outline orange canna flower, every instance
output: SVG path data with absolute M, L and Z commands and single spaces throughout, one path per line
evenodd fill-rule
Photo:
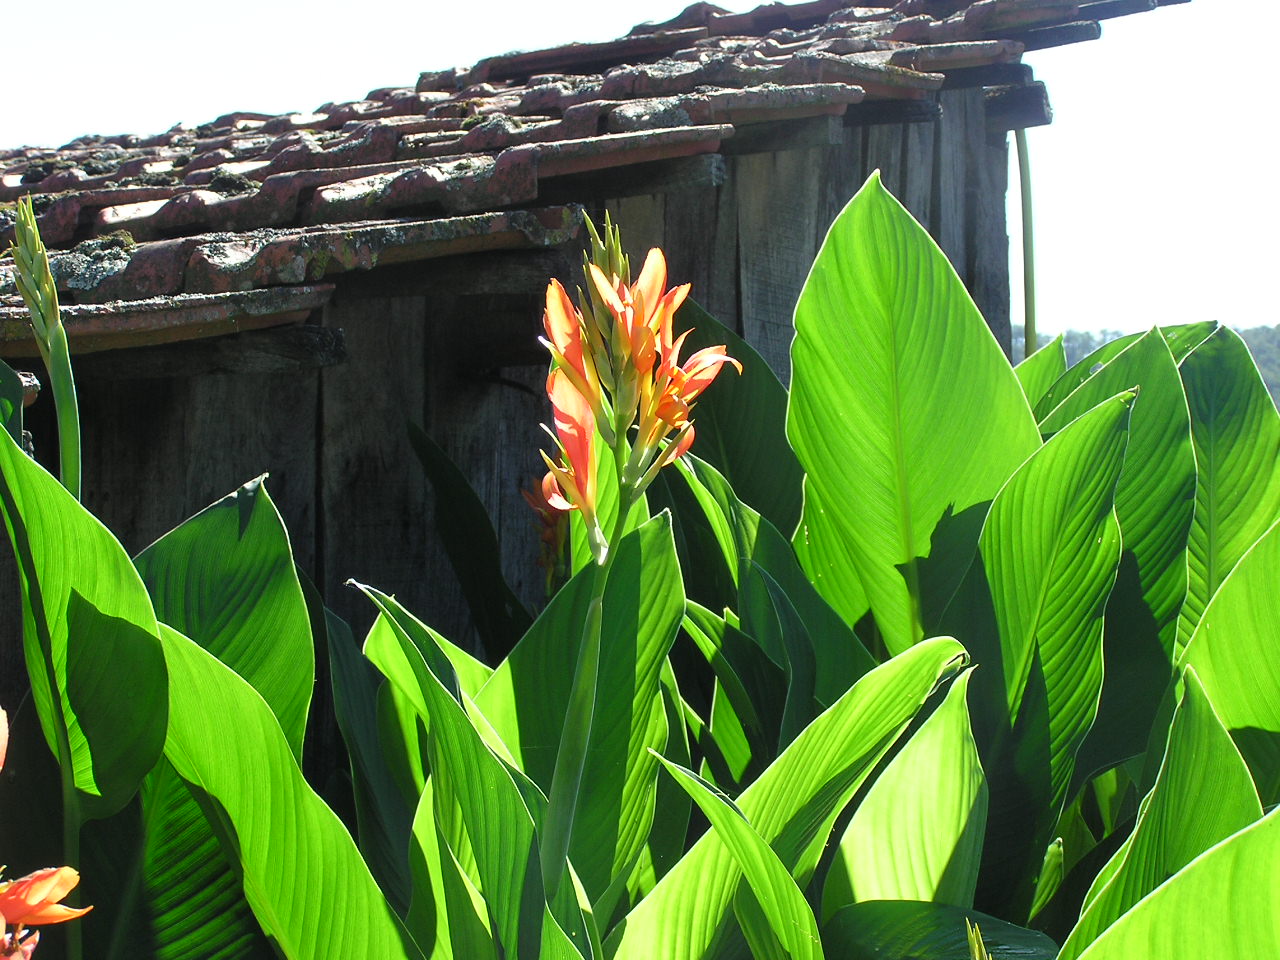
M 553 405 L 557 441 L 564 461 L 558 464 L 543 452 L 543 457 L 550 471 L 543 480 L 542 493 L 547 504 L 558 511 L 581 509 L 589 525 L 595 516 L 596 494 L 595 419 L 589 404 L 569 380 L 562 367 L 556 367 L 547 378 L 547 391 Z
M 667 275 L 665 258 L 660 249 L 654 248 L 649 251 L 639 278 L 629 287 L 617 277 L 607 278 L 602 270 L 593 263 L 589 267 L 592 281 L 601 299 L 614 318 L 637 371 L 642 375 L 650 374 L 657 358 L 668 353 L 672 343 L 672 323 L 674 315 L 689 293 L 690 285 L 685 284 L 664 292 Z
M 688 334 L 688 330 L 677 339 L 663 358 L 655 377 L 654 386 L 647 409 L 642 412 L 639 439 L 644 448 L 652 449 L 672 430 L 680 431 L 674 443 L 662 460 L 664 466 L 686 453 L 693 441 L 693 428 L 690 422 L 690 412 L 695 401 L 717 376 L 725 363 L 731 364 L 741 373 L 742 367 L 739 361 L 727 355 L 725 345 L 718 345 L 701 349 L 690 356 L 682 367 L 679 363 L 679 353 Z
M 84 916 L 92 907 L 72 908 L 60 903 L 79 882 L 79 874 L 72 867 L 63 867 L 41 869 L 17 880 L 0 883 L 0 915 L 7 924 L 21 926 L 58 923 Z

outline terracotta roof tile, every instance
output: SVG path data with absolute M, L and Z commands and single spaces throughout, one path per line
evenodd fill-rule
M 904 0 L 852 5 L 840 0 L 765 4 L 740 14 L 698 2 L 664 23 L 640 24 L 622 39 L 492 56 L 472 66 L 421 73 L 414 85 L 381 87 L 353 100 L 325 103 L 311 112 L 280 115 L 232 112 L 193 128 L 179 126 L 156 136 L 84 136 L 58 149 L 0 149 L 0 246 L 11 238 L 12 200 L 31 195 L 69 302 L 201 295 L 294 286 L 347 269 L 510 243 L 530 245 L 569 241 L 578 221 L 530 209 L 549 197 L 582 200 L 574 188 L 602 190 L 618 167 L 686 169 L 692 156 L 767 148 L 763 124 L 845 114 L 848 123 L 937 114 L 933 93 L 944 86 L 980 85 L 992 88 L 1004 123 L 1044 122 L 1043 90 L 1019 62 L 1024 50 L 1096 37 L 1098 20 L 1151 9 L 1161 0 Z M 527 226 L 549 216 L 558 225 L 535 238 Z M 8 266 L 0 257 L 0 297 L 5 296 Z

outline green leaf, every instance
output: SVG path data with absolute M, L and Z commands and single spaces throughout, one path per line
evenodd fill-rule
M 797 554 L 818 590 L 851 625 L 870 607 L 889 652 L 899 653 L 923 636 L 918 563 L 929 554 L 934 528 L 943 517 L 990 500 L 1020 463 L 1039 446 L 1039 435 L 1024 394 L 1000 348 L 942 251 L 873 175 L 831 226 L 798 301 L 792 355 L 793 379 L 787 433 L 806 472 L 803 521 L 795 539 Z
M 1280 955 L 1280 914 L 1275 909 L 1276 864 L 1280 862 L 1280 808 L 1209 849 L 1152 892 L 1104 932 L 1080 956 L 1082 960 L 1131 960 L 1136 957 L 1182 957 L 1207 956 L 1263 958 Z
M 442 545 L 456 573 L 478 634 L 485 648 L 495 660 L 505 656 L 529 627 L 531 618 L 502 575 L 498 542 L 486 509 L 462 473 L 442 449 L 415 423 L 408 422 L 409 439 L 430 481 L 435 495 L 434 524 Z
M 743 571 L 758 568 L 794 610 L 811 646 L 815 672 L 814 695 L 824 707 L 835 701 L 860 677 L 877 664 L 854 633 L 811 584 L 787 539 L 766 519 L 742 501 L 715 468 L 689 454 L 677 462 L 677 471 L 696 501 L 719 547 L 734 584 L 746 584 Z M 750 598 L 740 592 L 719 597 L 722 603 L 741 612 Z M 769 654 L 780 667 L 788 666 L 780 646 Z M 707 564 L 706 555 L 686 557 L 687 564 Z M 690 517 L 682 514 L 681 523 L 687 529 Z M 768 644 L 767 638 L 755 637 L 757 641 Z
M 361 587 L 383 614 L 391 630 L 370 634 L 364 653 L 426 719 L 436 818 L 447 816 L 456 804 L 474 853 L 476 870 L 489 914 L 488 921 L 502 951 L 513 957 L 533 956 L 541 936 L 541 912 L 545 903 L 537 860 L 534 816 L 512 770 L 497 757 L 473 725 L 459 699 L 461 695 L 444 654 L 430 651 L 431 637 L 395 600 L 369 587 Z
M 1148 894 L 1206 850 L 1259 819 L 1263 811 L 1247 767 L 1217 715 L 1193 669 L 1187 669 L 1183 698 L 1172 723 L 1167 750 L 1154 789 L 1144 801 L 1133 833 L 1103 870 L 1086 898 L 1082 917 L 1063 947 L 1060 960 L 1075 960 L 1103 931 Z
M 299 764 L 314 674 L 314 658 L 310 619 L 284 526 L 259 478 L 195 515 L 150 546 L 134 561 L 162 620 L 207 650 L 254 687 L 273 711 Z M 220 852 L 218 838 L 192 794 L 166 760 L 148 775 L 142 794 L 140 831 L 132 838 L 103 829 L 96 841 L 110 862 L 138 863 L 138 868 L 107 885 L 90 876 L 85 888 L 98 904 L 113 903 L 93 923 L 113 922 L 107 955 L 118 958 L 145 941 L 150 955 L 160 958 L 202 957 L 236 943 L 236 956 L 272 955 L 244 898 L 237 870 Z
M 429 780 L 423 791 L 412 825 L 413 842 L 408 852 L 414 895 L 405 924 L 431 960 L 498 958 L 498 949 L 488 925 L 484 900 L 450 850 L 436 817 L 433 785 Z
M 1059 334 L 1056 338 L 1027 357 L 1014 368 L 1029 404 L 1034 408 L 1056 381 L 1060 379 L 1067 371 L 1067 361 L 1063 341 L 1063 335 Z
M 775 662 L 785 670 L 786 679 L 785 697 L 778 743 L 780 749 L 793 740 L 816 714 L 815 690 L 817 667 L 809 634 L 795 607 L 773 578 L 758 564 L 748 560 L 743 566 L 740 576 L 740 616 L 744 631 L 755 638 Z
M 135 794 L 143 777 L 155 764 L 163 748 L 166 720 L 166 669 L 156 619 L 142 582 L 118 541 L 54 479 L 20 449 L 6 431 L 0 431 L 0 505 L 17 558 L 23 597 L 23 646 L 36 707 L 47 744 L 71 768 L 82 811 L 87 816 L 106 817 L 122 808 Z
M 1135 333 L 1118 338 L 1105 344 L 1073 365 L 1050 389 L 1035 407 L 1037 419 L 1042 419 L 1096 372 L 1099 367 L 1107 363 L 1145 335 L 1144 333 Z M 1187 324 L 1163 326 L 1160 329 L 1176 361 L 1180 362 L 1219 327 L 1215 321 L 1204 321 Z
M 386 683 L 360 652 L 347 624 L 326 608 L 325 615 L 335 718 L 345 743 L 350 764 L 358 830 L 357 839 L 361 853 L 388 900 L 401 912 L 410 904 L 411 883 L 406 855 L 415 810 L 408 798 L 412 792 L 398 785 L 392 767 L 394 752 L 385 750 L 379 735 L 378 704 L 380 683 Z
M 1189 590 L 1180 617 L 1178 636 L 1183 644 L 1189 639 L 1207 604 L 1236 563 L 1280 516 L 1280 418 L 1244 342 L 1233 330 L 1220 328 L 1186 357 L 1180 369 L 1189 405 L 1198 472 L 1194 518 L 1188 541 Z
M 817 718 L 756 781 L 737 798 L 738 807 L 802 886 L 807 883 L 838 814 L 879 762 L 938 682 L 952 673 L 964 658 L 963 648 L 949 637 L 927 640 L 869 673 L 828 710 Z M 609 935 L 605 948 L 615 960 L 660 956 L 667 960 L 689 960 L 730 955 L 738 939 L 728 920 L 741 872 L 731 852 L 714 832 L 705 835 Z
M 688 602 L 684 629 L 711 667 L 717 682 L 712 702 L 710 734 L 728 764 L 728 782 L 742 784 L 752 781 L 776 756 L 781 736 L 784 699 L 777 694 L 788 686 L 785 670 L 772 661 L 756 641 L 720 617 L 693 602 Z
M 1017 926 L 979 912 L 945 904 L 908 901 L 869 901 L 844 907 L 823 926 L 822 937 L 828 952 L 850 960 L 907 960 L 913 958 L 932 960 L 970 960 L 971 956 L 965 924 L 966 920 L 976 923 L 992 960 L 1053 960 L 1057 953 L 1057 946 L 1042 933 Z
M 659 515 L 612 547 L 616 551 L 604 593 L 598 687 L 580 799 L 571 836 L 569 857 L 593 903 L 620 877 L 628 876 L 652 825 L 657 762 L 647 750 L 664 748 L 668 737 L 667 720 L 659 690 L 660 674 L 683 613 L 684 599 L 668 515 Z M 562 587 L 523 639 L 478 692 L 474 702 L 510 750 L 519 768 L 545 791 L 549 789 L 564 720 L 595 569 L 590 568 Z
M 224 849 L 241 865 L 245 894 L 263 929 L 283 956 L 294 960 L 415 958 L 421 956 L 379 890 L 342 823 L 305 782 L 273 712 L 250 685 L 198 645 L 164 625 L 160 630 L 169 672 L 169 725 L 164 755 L 198 795 L 207 814 L 223 835 Z
M 1137 388 L 1124 464 L 1116 487 L 1115 506 L 1124 546 L 1118 580 L 1107 604 L 1104 657 L 1106 675 L 1097 722 L 1082 755 L 1077 781 L 1090 772 L 1110 767 L 1143 751 L 1162 695 L 1172 676 L 1178 615 L 1186 596 L 1187 572 L 1186 543 L 1192 519 L 1196 474 L 1187 404 L 1175 360 L 1158 328 L 1135 340 L 1068 397 L 1040 424 L 1043 432 L 1056 432 L 1097 404 L 1125 389 Z
M 315 673 L 314 649 L 306 603 L 294 565 L 286 529 L 263 483 L 265 477 L 249 482 L 179 525 L 139 554 L 134 563 L 151 596 L 158 618 L 200 645 L 247 680 L 271 706 L 299 763 Z
M 787 390 L 760 354 L 749 344 L 691 300 L 686 300 L 676 317 L 677 327 L 691 329 L 685 348 L 686 353 L 714 345 L 726 345 L 728 354 L 743 364 L 742 374 L 726 369 L 711 388 L 699 398 L 695 414 L 697 434 L 696 451 L 699 457 L 711 464 L 730 482 L 739 496 L 788 536 L 797 526 L 801 516 L 803 471 L 786 438 Z
M 1246 759 L 1264 804 L 1274 804 L 1280 800 L 1280 673 L 1276 651 L 1280 649 L 1280 620 L 1275 613 L 1276 587 L 1280 580 L 1280 522 L 1246 553 L 1210 601 L 1182 658 L 1181 666 L 1193 668 L 1222 720 Z
M 991 896 L 1011 899 L 1006 915 L 1026 915 L 1044 851 L 1065 801 L 1077 751 L 1095 716 L 1102 682 L 1103 613 L 1120 556 L 1120 535 L 1112 500 L 1124 458 L 1132 393 L 1106 400 L 1059 432 L 1019 469 L 993 503 L 981 536 L 981 569 L 974 571 L 988 583 L 999 645 L 981 623 L 955 624 L 980 666 L 975 683 L 976 726 L 992 795 L 981 905 Z
M 794 958 L 821 958 L 823 953 L 813 912 L 785 866 L 771 848 L 752 827 L 743 813 L 726 797 L 691 771 L 659 757 L 663 765 L 700 808 L 718 837 L 736 862 L 752 892 L 773 937 L 784 952 L 779 955 Z M 754 956 L 763 956 L 763 951 L 754 950 Z
M 943 700 L 874 782 L 857 808 L 841 840 L 823 890 L 823 918 L 850 903 L 869 900 L 927 900 L 971 908 L 981 856 L 987 815 L 987 786 L 971 730 L 967 700 L 971 669 L 955 680 Z

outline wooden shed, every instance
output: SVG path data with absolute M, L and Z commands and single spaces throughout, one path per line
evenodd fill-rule
M 540 593 L 535 531 L 518 489 L 538 473 L 546 357 L 538 344 L 541 296 L 549 274 L 571 280 L 580 257 L 582 212 L 615 217 L 634 256 L 654 244 L 666 248 L 673 282 L 692 281 L 694 298 L 753 343 L 786 378 L 793 304 L 829 222 L 873 168 L 938 239 L 1007 350 L 1010 341 L 1005 210 L 1008 131 L 1050 121 L 1047 94 L 1023 59 L 1030 50 L 1097 38 L 1104 18 L 1149 10 L 1168 0 L 861 0 L 816 0 L 735 14 L 698 2 L 668 22 L 642 24 L 617 41 L 503 55 L 294 116 L 229 113 L 206 124 L 150 136 L 86 137 L 58 148 L 0 151 L 0 248 L 11 230 L 13 200 L 30 194 L 52 257 L 77 366 L 85 436 L 85 502 L 134 552 L 211 501 L 261 473 L 288 524 L 298 560 L 358 631 L 372 619 L 364 600 L 342 585 L 351 576 L 396 594 L 427 621 L 460 640 L 467 637 L 467 610 L 433 531 L 433 494 L 410 446 L 405 423 L 420 422 L 462 469 L 491 511 L 512 585 L 532 603 Z M 27 369 L 35 352 L 13 287 L 11 261 L 0 260 L 0 351 Z M 51 402 L 43 399 L 28 414 L 39 458 L 54 456 Z M 16 578 L 7 573 L 1 613 L 16 632 Z M 21 655 L 10 639 L 3 662 Z

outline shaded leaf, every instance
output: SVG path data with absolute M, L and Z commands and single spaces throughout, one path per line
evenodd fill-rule
M 1223 326 L 1190 353 L 1179 368 L 1189 404 L 1198 475 L 1193 522 L 1188 539 L 1188 593 L 1179 619 L 1178 640 L 1185 645 L 1215 591 L 1245 552 L 1280 518 L 1280 418 L 1242 339 L 1233 331 Z
M 823 926 L 822 935 L 828 952 L 852 960 L 880 960 L 918 958 L 933 960 L 970 960 L 971 956 L 965 921 L 976 922 L 991 960 L 1053 960 L 1057 953 L 1057 946 L 1042 933 L 1016 926 L 988 915 L 946 904 L 906 901 L 869 901 L 844 907 Z
M 787 536 L 796 529 L 801 515 L 803 471 L 786 438 L 787 390 L 757 350 L 691 300 L 686 300 L 676 318 L 676 327 L 692 329 L 686 344 L 686 353 L 714 345 L 726 345 L 728 354 L 743 364 L 741 376 L 726 370 L 699 400 L 695 413 L 697 435 L 696 454 L 715 467 L 732 485 L 737 494 Z

